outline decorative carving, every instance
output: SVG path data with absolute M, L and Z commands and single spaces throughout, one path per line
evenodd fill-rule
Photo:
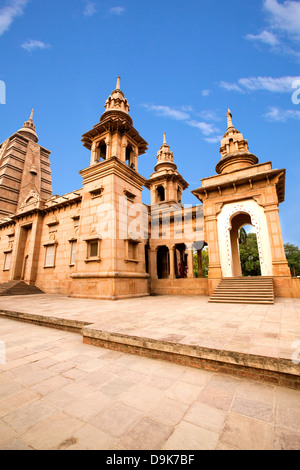
M 98 197 L 101 197 L 104 189 L 102 185 L 98 186 L 100 185 L 96 185 L 89 191 L 93 200 L 94 198 Z
M 31 190 L 22 204 L 21 203 L 20 209 L 24 209 L 26 207 L 30 205 L 37 205 L 40 201 L 40 196 L 33 190 Z
M 48 228 L 55 226 L 59 224 L 59 222 L 56 216 L 54 214 L 50 222 L 49 222 L 46 224 L 50 227 Z

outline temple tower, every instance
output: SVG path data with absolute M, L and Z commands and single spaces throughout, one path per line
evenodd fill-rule
M 155 167 L 154 172 L 147 181 L 145 185 L 151 191 L 151 205 L 164 203 L 169 204 L 178 204 L 182 205 L 182 195 L 184 190 L 188 188 L 188 184 L 179 173 L 176 165 L 174 162 L 174 156 L 166 140 L 166 135 L 164 132 L 163 139 L 163 144 L 157 154 L 157 163 Z
M 231 110 L 227 111 L 227 130 L 221 142 L 220 152 L 221 158 L 216 167 L 217 175 L 209 178 L 202 179 L 202 186 L 192 192 L 203 203 L 205 219 L 205 236 L 209 251 L 209 278 L 211 282 L 211 293 L 222 278 L 241 276 L 238 238 L 240 229 L 247 224 L 251 224 L 257 237 L 260 259 L 261 275 L 274 277 L 275 291 L 278 296 L 289 284 L 291 277 L 284 249 L 279 218 L 279 204 L 284 201 L 285 185 L 285 169 L 273 169 L 271 162 L 259 163 L 258 158 L 249 151 L 248 143 L 240 132 L 233 126 Z
M 0 145 L 0 218 L 14 215 L 19 209 L 24 207 L 32 198 L 42 200 L 48 199 L 52 194 L 52 186 L 50 165 L 49 158 L 51 152 L 38 144 L 39 140 L 36 131 L 36 127 L 33 122 L 33 109 L 30 117 L 24 124 L 22 128 L 10 137 Z
M 142 203 L 142 192 L 145 180 L 138 172 L 138 159 L 147 149 L 147 143 L 133 126 L 133 121 L 129 114 L 129 104 L 120 88 L 120 77 L 118 77 L 116 88 L 106 101 L 105 110 L 98 123 L 82 137 L 83 144 L 91 153 L 90 166 L 80 172 L 83 179 L 83 193 L 80 225 L 78 259 L 76 270 L 72 276 L 74 280 L 74 295 L 83 297 L 89 295 L 100 298 L 114 299 L 144 295 L 148 295 L 148 279 L 145 262 L 145 246 L 148 226 L 144 214 L 145 207 Z

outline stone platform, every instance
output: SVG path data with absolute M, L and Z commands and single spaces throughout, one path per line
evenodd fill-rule
M 103 300 L 81 299 L 50 295 L 35 296 L 1 297 L 0 302 L 0 315 L 7 317 L 51 327 L 68 330 L 82 334 L 83 342 L 119 351 L 171 361 L 176 363 L 241 377 L 246 377 L 262 382 L 270 383 L 300 390 L 300 365 L 295 363 L 300 355 L 296 353 L 300 346 L 294 343 L 300 340 L 300 299 L 277 299 L 273 305 L 209 304 L 208 297 L 194 296 L 156 296 L 112 302 Z

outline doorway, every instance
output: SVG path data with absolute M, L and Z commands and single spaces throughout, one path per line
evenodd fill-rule
M 158 248 L 157 253 L 157 273 L 158 279 L 168 279 L 170 274 L 170 267 L 169 250 L 167 246 L 162 246 Z
M 253 226 L 250 214 L 244 213 L 237 213 L 231 220 L 230 239 L 231 243 L 232 265 L 233 277 L 252 276 L 261 276 L 261 255 L 259 252 L 257 240 L 257 235 Z
M 20 232 L 19 242 L 14 277 L 15 280 L 23 280 L 29 282 L 30 280 L 29 262 L 30 254 L 30 243 L 32 228 L 32 224 L 27 226 L 21 227 Z

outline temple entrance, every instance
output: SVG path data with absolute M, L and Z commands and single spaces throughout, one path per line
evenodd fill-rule
M 188 264 L 186 250 L 186 245 L 184 244 L 176 244 L 175 247 L 175 277 L 178 278 L 186 278 L 187 276 L 187 268 Z
M 254 229 L 252 225 L 246 225 L 241 228 L 239 232 L 239 244 L 240 262 L 241 266 L 242 276 L 261 276 L 261 271 L 260 258 L 257 240 L 257 236 Z
M 21 227 L 18 247 L 17 258 L 14 275 L 14 280 L 19 280 L 30 281 L 29 264 L 29 250 L 30 238 L 32 229 L 32 225 L 28 225 L 30 226 Z
M 230 240 L 231 244 L 232 266 L 232 271 L 233 277 L 250 276 L 261 276 L 261 254 L 258 249 L 257 236 L 249 213 L 238 213 L 231 219 Z
M 170 267 L 169 250 L 167 246 L 162 246 L 158 248 L 157 253 L 157 273 L 158 279 L 168 279 L 170 274 Z

